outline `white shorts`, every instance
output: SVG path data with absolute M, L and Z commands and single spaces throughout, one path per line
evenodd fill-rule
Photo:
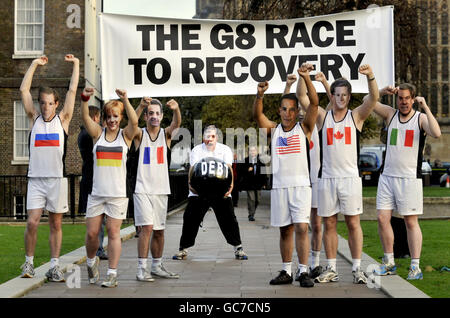
M 28 179 L 27 192 L 27 210 L 38 209 L 44 209 L 53 213 L 64 213 L 68 212 L 68 185 L 67 178 L 37 178 L 33 177 Z
M 118 197 L 102 197 L 93 195 L 89 195 L 88 198 L 86 213 L 86 218 L 96 217 L 100 215 L 105 214 L 109 217 L 116 219 L 125 219 L 127 214 L 128 202 L 128 198 Z
M 393 177 L 381 175 L 379 179 L 378 185 L 376 203 L 377 201 L 377 210 L 396 210 L 401 215 L 419 215 L 423 214 L 423 196 L 422 179 Z
M 271 225 L 275 227 L 281 227 L 296 223 L 305 223 L 309 224 L 310 220 L 311 200 L 311 187 L 307 186 L 302 186 L 304 187 L 276 188 L 271 190 Z
M 311 184 L 312 194 L 311 204 L 311 208 L 318 208 L 318 182 L 316 182 Z
M 358 215 L 363 213 L 362 185 L 362 181 L 360 177 L 351 177 L 347 178 L 320 178 L 318 184 L 318 196 L 319 200 L 318 209 L 318 215 L 322 217 L 330 217 L 340 212 L 344 215 Z
M 165 224 L 167 215 L 168 199 L 168 195 L 155 195 L 136 193 L 133 195 L 134 201 L 134 210 L 135 224 L 136 226 L 153 225 L 153 230 L 161 230 L 165 229 Z

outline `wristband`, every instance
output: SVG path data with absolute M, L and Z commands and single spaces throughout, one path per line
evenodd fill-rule
M 264 95 L 263 96 L 259 96 L 257 92 L 256 97 L 258 99 L 263 99 Z
M 90 97 L 91 96 L 87 96 L 82 93 L 81 92 L 80 98 L 81 96 L 82 101 L 86 102 L 89 101 Z
M 372 81 L 375 80 L 375 77 L 371 78 L 369 78 L 368 81 Z

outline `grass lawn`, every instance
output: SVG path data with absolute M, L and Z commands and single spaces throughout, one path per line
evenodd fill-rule
M 411 283 L 418 288 L 431 297 L 436 298 L 450 298 L 450 272 L 440 272 L 439 270 L 444 266 L 450 267 L 450 251 L 449 247 L 450 237 L 450 220 L 421 220 L 420 224 L 423 236 L 423 244 L 420 262 L 420 266 L 424 275 L 424 279 L 420 281 L 412 281 Z M 363 248 L 364 252 L 380 263 L 383 252 L 380 240 L 378 234 L 377 221 L 361 221 L 361 225 L 364 233 L 364 243 Z M 407 259 L 396 259 L 397 271 L 398 275 L 406 279 L 411 259 Z M 344 222 L 338 222 L 338 233 L 345 238 L 348 238 L 346 226 Z M 435 270 L 427 273 L 425 269 L 428 265 Z
M 3 244 L 0 244 L 0 284 L 1 284 L 21 274 L 20 266 L 24 263 L 25 258 L 24 241 L 25 224 L 9 224 L 7 225 L 0 225 L 0 240 Z M 66 254 L 76 249 L 85 245 L 86 224 L 62 224 L 63 236 L 61 251 L 60 255 Z M 33 267 L 37 268 L 50 260 L 50 250 L 48 242 L 49 232 L 49 228 L 48 224 L 40 224 L 38 232 L 38 243 L 37 241 Z M 131 225 L 123 223 L 122 228 L 130 226 Z
M 426 197 L 450 197 L 450 190 L 449 188 L 434 186 L 426 186 L 428 187 L 423 187 L 423 196 Z M 377 187 L 375 186 L 364 186 L 363 189 L 363 197 L 376 197 Z

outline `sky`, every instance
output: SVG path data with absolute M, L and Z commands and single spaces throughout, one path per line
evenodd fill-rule
M 166 17 L 188 19 L 192 18 L 195 14 L 195 6 L 196 0 L 125 0 L 127 1 L 119 0 L 103 0 L 103 12 L 108 13 L 139 15 L 143 15 L 155 17 Z

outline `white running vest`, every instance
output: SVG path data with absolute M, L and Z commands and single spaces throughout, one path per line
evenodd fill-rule
M 359 177 L 358 163 L 359 149 L 359 136 L 360 132 L 356 129 L 351 110 L 348 110 L 344 118 L 340 122 L 336 122 L 333 117 L 333 113 L 330 109 L 326 114 L 322 128 L 319 133 L 321 148 L 321 167 L 319 171 L 319 178 L 334 178 Z
M 105 138 L 106 128 L 105 128 L 93 148 L 94 163 L 93 176 L 93 186 L 91 195 L 106 197 L 126 197 L 126 164 L 128 151 L 128 147 L 123 137 L 123 130 L 120 129 L 115 140 L 109 143 Z
M 382 174 L 388 176 L 406 178 L 421 178 L 421 169 L 423 153 L 423 149 L 425 142 L 425 135 L 423 130 L 421 130 L 419 124 L 420 112 L 415 111 L 415 114 L 406 122 L 400 122 L 399 111 L 397 110 L 388 126 L 388 132 L 385 157 Z
M 300 124 L 297 122 L 295 126 L 289 131 L 284 131 L 280 123 L 278 124 L 272 136 L 271 144 L 272 166 L 273 181 L 272 188 L 283 188 L 303 186 L 310 186 L 309 163 L 309 143 Z
M 167 148 L 165 133 L 164 129 L 160 128 L 158 135 L 155 141 L 152 141 L 150 136 L 146 128 L 142 128 L 142 137 L 139 149 L 139 159 L 136 182 L 135 193 L 166 195 L 170 194 L 170 188 L 167 156 L 168 146 Z
M 52 120 L 45 122 L 41 115 L 36 118 L 30 134 L 29 147 L 30 154 L 28 172 L 28 177 L 64 177 L 65 140 L 67 135 L 63 129 L 59 115 L 55 115 Z
M 320 168 L 320 143 L 318 131 L 318 130 L 315 124 L 311 135 L 310 148 L 309 152 L 310 156 L 310 175 L 311 183 L 316 183 L 318 180 L 318 175 Z

